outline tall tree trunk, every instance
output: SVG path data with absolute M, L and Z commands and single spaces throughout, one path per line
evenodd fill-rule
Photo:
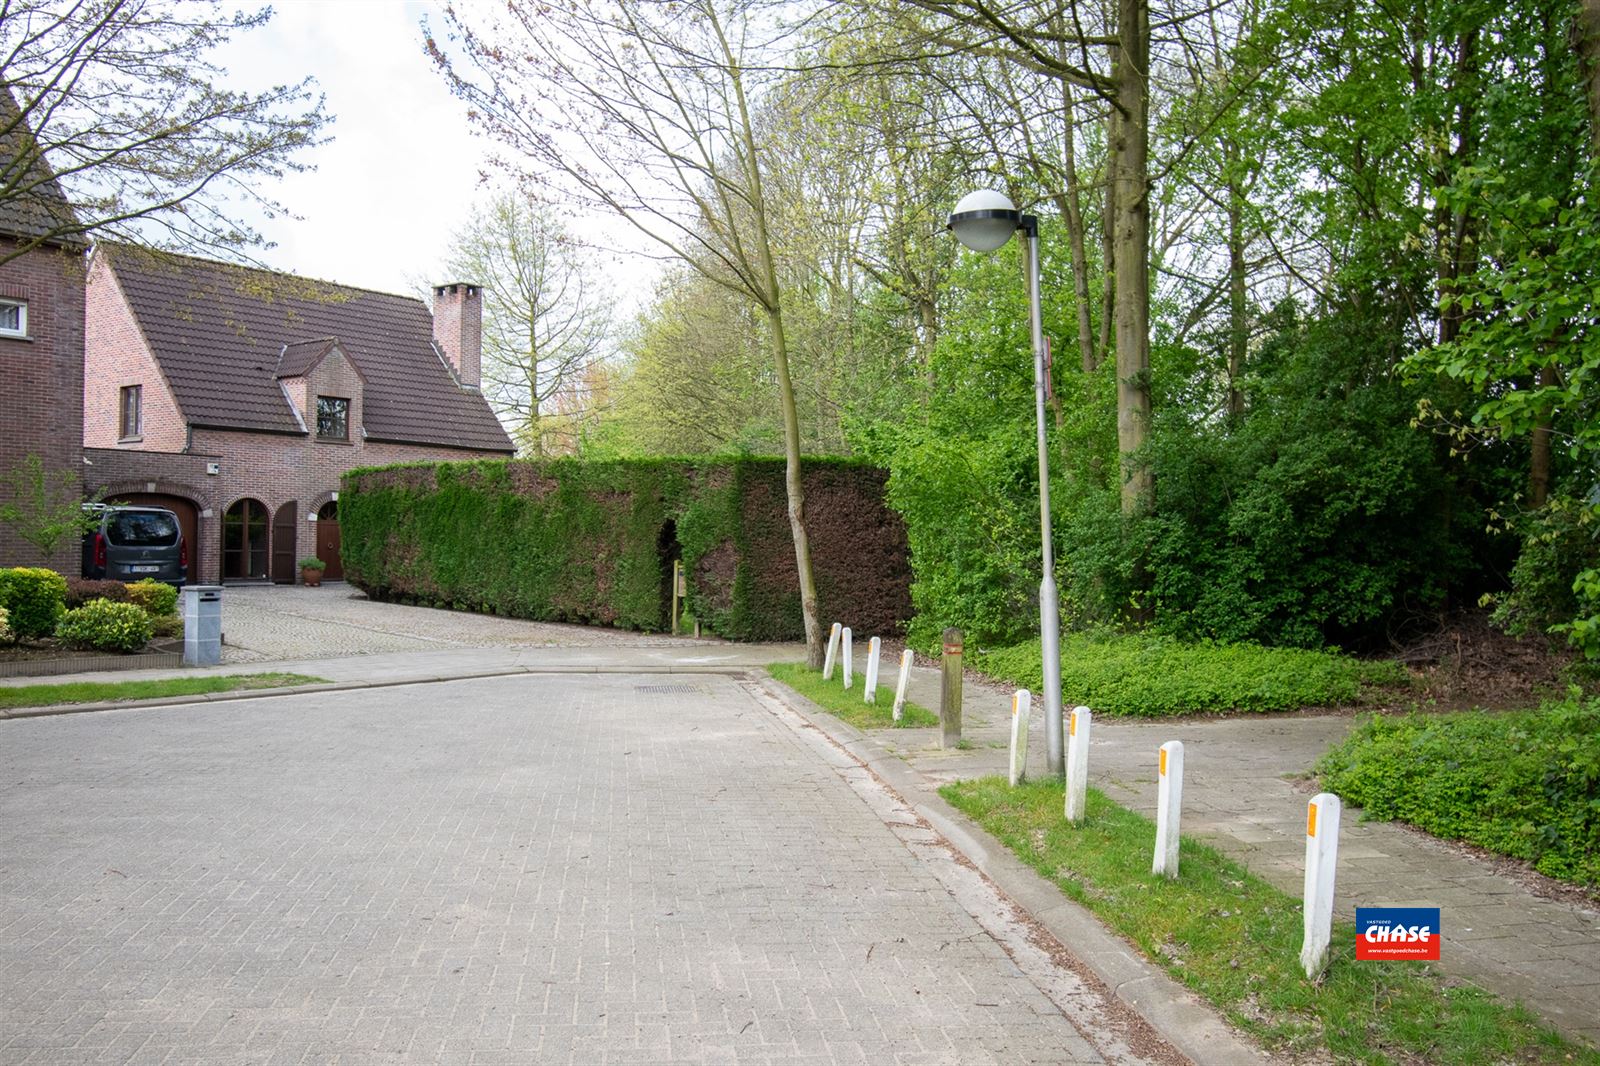
M 1592 162 L 1600 162 L 1600 0 L 1582 0 L 1574 28 L 1574 43 L 1580 62 L 1581 72 L 1586 88 L 1589 114 L 1590 156 Z
M 1116 249 L 1115 230 L 1117 214 L 1116 181 L 1108 157 L 1104 184 L 1101 226 L 1103 292 L 1099 336 L 1097 347 L 1097 363 L 1111 355 L 1111 334 L 1115 318 L 1116 294 Z M 1112 106 L 1107 117 L 1107 138 L 1108 154 L 1118 137 L 1118 111 Z M 1113 58 L 1117 51 L 1113 48 Z
M 1237 419 L 1244 414 L 1244 398 L 1240 383 L 1243 375 L 1248 345 L 1248 324 L 1247 320 L 1245 242 L 1243 230 L 1243 194 L 1238 176 L 1229 166 L 1228 190 L 1229 315 L 1228 389 L 1227 410 L 1230 417 Z M 1231 157 L 1234 147 L 1230 141 L 1225 149 Z
M 712 18 L 728 69 L 739 113 L 739 133 L 762 279 L 765 311 L 767 315 L 783 419 L 786 463 L 785 484 L 800 595 L 809 668 L 820 671 L 823 665 L 824 650 L 809 543 L 804 518 L 800 435 L 781 307 L 781 291 L 768 226 L 762 177 L 752 123 L 739 66 L 719 24 Z
M 1552 426 L 1550 418 L 1547 414 L 1535 426 L 1532 432 L 1531 443 L 1529 490 L 1530 505 L 1536 509 L 1544 506 L 1548 500 L 1551 477 L 1551 448 Z M 1557 383 L 1555 367 L 1545 366 L 1539 370 L 1536 380 L 1538 388 L 1554 387 Z
M 1089 300 L 1089 284 L 1084 221 L 1081 204 L 1081 189 L 1076 165 L 1075 126 L 1075 103 L 1070 82 L 1064 76 L 1057 80 L 1061 88 L 1063 128 L 1063 172 L 1065 188 L 1061 206 L 1067 225 L 1076 304 L 1078 334 L 1082 371 L 1091 373 L 1098 365 Z M 1057 33 L 1062 30 L 1057 19 Z
M 1113 76 L 1116 83 L 1116 110 L 1121 111 L 1111 149 L 1112 183 L 1116 191 L 1115 252 L 1116 301 L 1115 312 L 1119 453 L 1121 461 L 1121 504 L 1124 514 L 1153 503 L 1154 482 L 1148 466 L 1135 462 L 1134 456 L 1148 441 L 1151 407 L 1149 383 L 1149 286 L 1148 109 L 1149 29 L 1147 0 L 1119 0 L 1119 59 Z

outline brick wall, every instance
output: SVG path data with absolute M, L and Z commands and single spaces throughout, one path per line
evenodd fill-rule
M 158 368 L 111 269 L 103 259 L 96 258 L 89 271 L 84 347 L 87 363 L 82 389 L 84 446 L 95 448 L 122 448 L 163 452 L 180 452 L 185 448 L 187 428 L 177 405 Z M 120 389 L 130 385 L 142 385 L 142 435 L 125 441 L 120 439 Z
M 296 503 L 296 559 L 315 553 L 315 525 L 308 517 L 336 494 L 343 472 L 356 467 L 432 460 L 455 461 L 504 455 L 425 446 L 362 442 L 358 435 L 351 444 L 337 444 L 304 437 L 230 431 L 195 429 L 193 454 L 173 454 L 126 448 L 86 450 L 86 481 L 111 497 L 126 493 L 158 493 L 186 499 L 199 509 L 198 543 L 190 545 L 192 580 L 210 585 L 221 581 L 221 523 L 227 508 L 247 497 L 263 503 L 271 519 L 285 503 Z M 213 462 L 219 473 L 207 473 Z
M 84 255 L 57 249 L 40 249 L 0 265 L 0 296 L 27 301 L 27 339 L 0 338 L 0 470 L 7 472 L 31 454 L 38 455 L 49 470 L 81 471 L 84 317 Z M 4 526 L 0 526 L 0 566 L 47 565 L 75 574 L 80 550 L 79 542 L 70 538 L 48 559 Z M 7 253 L 16 246 L 0 237 L 0 245 Z

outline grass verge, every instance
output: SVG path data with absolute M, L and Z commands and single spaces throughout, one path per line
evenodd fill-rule
M 1424 963 L 1356 962 L 1353 926 L 1336 926 L 1329 968 L 1320 982 L 1307 981 L 1298 960 L 1302 931 L 1301 904 L 1209 846 L 1184 838 L 1177 881 L 1151 875 L 1154 823 L 1090 789 L 1085 823 L 1073 828 L 1062 817 L 1063 789 L 1059 782 L 1028 782 L 1012 790 L 1001 777 L 945 785 L 941 794 L 1079 903 L 1274 1052 L 1365 1063 L 1600 1063 L 1600 1055 L 1565 1040 L 1520 1006 L 1511 1006 L 1476 988 L 1453 983 Z
M 118 682 L 87 682 L 0 687 L 0 709 L 24 708 L 124 700 L 134 700 L 222 692 L 285 687 L 306 684 L 326 683 L 326 679 L 289 673 L 260 673 L 258 674 L 213 676 Z
M 1069 635 L 1063 642 L 1061 659 L 1063 692 L 1068 701 L 1088 705 L 1098 714 L 1157 717 L 1197 713 L 1290 711 L 1304 707 L 1344 705 L 1363 701 L 1376 687 L 1403 685 L 1409 679 L 1403 667 L 1391 661 L 1367 661 L 1327 652 L 1246 644 L 1186 643 L 1161 636 L 1091 633 Z M 1041 642 L 1037 640 L 1012 647 L 977 651 L 971 665 L 992 677 L 1037 691 L 1042 688 Z
M 1364 817 L 1403 820 L 1439 837 L 1463 840 L 1499 853 L 1530 861 L 1544 874 L 1594 888 L 1600 881 L 1600 700 L 1573 696 L 1535 711 L 1375 717 L 1365 722 L 1317 764 L 1326 788 L 1364 809 Z
M 838 681 L 824 681 L 820 673 L 796 663 L 773 663 L 766 668 L 771 675 L 848 724 L 862 730 L 901 727 L 931 727 L 939 724 L 936 714 L 908 700 L 904 706 L 902 719 L 898 724 L 892 719 L 893 688 L 879 685 L 875 704 L 865 704 L 862 699 L 863 688 L 859 685 L 851 690 L 845 690 Z

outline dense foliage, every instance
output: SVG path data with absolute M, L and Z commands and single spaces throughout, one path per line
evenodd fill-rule
M 1575 0 L 1516 0 L 1499 6 L 1425 0 L 1400 19 L 1378 2 L 1195 5 L 1176 0 L 1132 5 L 1164 27 L 1147 45 L 1148 119 L 1132 132 L 1117 54 L 1138 28 L 1086 9 L 1070 28 L 968 0 L 852 0 L 763 39 L 787 61 L 763 66 L 749 150 L 761 165 L 801 439 L 809 450 L 856 454 L 890 471 L 889 499 L 905 519 L 914 575 L 912 641 L 926 648 L 951 623 L 982 643 L 1009 644 L 1035 634 L 1041 554 L 1028 305 L 1018 241 L 987 257 L 962 253 L 942 228 L 945 213 L 968 188 L 992 184 L 1039 218 L 1043 333 L 1053 341 L 1047 418 L 1057 577 L 1069 625 L 1142 627 L 1189 639 L 1373 650 L 1489 595 L 1506 625 L 1561 634 L 1600 654 L 1599 428 L 1596 412 L 1600 95 L 1584 91 L 1600 57 L 1600 33 Z M 779 449 L 784 422 L 768 351 L 774 308 L 757 313 L 687 251 L 593 393 L 606 401 L 579 447 L 601 457 Z M 1148 329 L 1131 328 L 1126 235 L 1148 218 Z M 1129 205 L 1124 145 L 1130 132 L 1148 136 L 1147 196 Z M 726 231 L 686 218 L 680 226 L 714 249 Z
M 803 633 L 781 461 L 764 459 L 666 460 L 491 462 L 404 466 L 352 472 L 341 494 L 342 557 L 347 578 L 371 596 L 537 619 L 592 623 L 659 632 L 668 625 L 672 560 L 680 557 L 688 574 L 688 608 L 712 632 L 740 640 L 788 640 Z M 883 504 L 883 474 L 858 462 L 808 462 L 802 479 L 813 510 L 811 542 L 820 606 L 825 615 L 873 633 L 899 632 L 909 612 L 903 526 Z
M 91 601 L 83 606 L 65 612 L 55 630 L 56 637 L 68 647 L 101 651 L 131 653 L 143 648 L 152 637 L 152 621 L 149 612 L 132 603 L 120 603 L 104 599 Z
M 175 614 L 177 609 L 178 589 L 174 586 L 148 578 L 126 585 L 126 601 L 141 608 L 153 618 L 171 616 Z
M 1322 651 L 1207 642 L 1191 644 L 1159 636 L 1123 636 L 1100 632 L 1073 635 L 1064 640 L 1061 654 L 1063 702 L 1090 706 L 1097 715 L 1154 717 L 1235 711 L 1267 712 L 1356 703 L 1374 686 L 1404 684 L 1405 670 L 1392 662 L 1360 661 Z M 974 652 L 973 665 L 992 676 L 1039 692 L 1042 688 L 1041 646 L 1037 640 L 1010 647 Z
M 87 579 L 70 576 L 66 578 L 67 588 L 64 605 L 69 609 L 77 608 L 92 600 L 103 599 L 119 602 L 129 602 L 128 585 L 116 580 Z
M 1404 820 L 1438 836 L 1461 840 L 1532 862 L 1542 873 L 1585 884 L 1600 884 L 1600 745 L 1600 700 L 1572 697 L 1534 711 L 1489 715 L 1479 713 L 1371 718 L 1317 766 L 1327 788 L 1364 809 L 1367 817 Z
M 67 582 L 60 574 L 45 568 L 0 568 L 0 606 L 7 610 L 11 629 L 16 640 L 31 640 L 53 634 L 65 608 Z

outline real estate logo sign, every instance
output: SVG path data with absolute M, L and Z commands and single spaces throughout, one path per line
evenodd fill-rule
M 1356 956 L 1358 960 L 1440 960 L 1440 908 L 1400 908 L 1396 907 L 1364 908 L 1357 907 L 1356 912 Z

